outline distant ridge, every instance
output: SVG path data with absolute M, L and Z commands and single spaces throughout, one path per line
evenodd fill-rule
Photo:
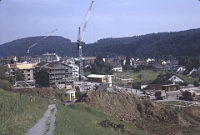
M 196 57 L 200 55 L 200 28 L 196 28 L 198 29 L 193 29 L 176 32 L 164 32 L 154 33 L 143 35 L 130 37 L 114 38 L 107 38 L 98 40 L 96 43 L 88 44 L 83 44 L 83 56 L 95 56 L 100 55 L 104 57 L 108 56 L 125 55 L 129 55 L 133 57 L 160 57 L 158 58 L 165 57 L 163 58 L 169 57 L 192 56 Z M 46 53 L 56 53 L 61 56 L 73 56 L 78 57 L 78 52 L 77 48 L 76 43 L 71 42 L 71 40 L 60 36 L 50 36 L 44 40 L 43 40 L 36 45 L 30 49 L 30 56 L 40 55 Z M 4 44 L 0 45 L 0 57 L 11 55 L 19 56 L 23 56 L 27 55 L 26 52 L 26 48 L 39 41 L 43 37 L 37 36 L 39 37 L 30 37 L 18 39 Z

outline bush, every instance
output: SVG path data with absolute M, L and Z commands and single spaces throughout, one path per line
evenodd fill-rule
M 198 81 L 194 81 L 193 85 L 196 87 L 199 87 L 200 86 Z
M 181 86 L 188 86 L 188 83 L 184 82 L 183 83 L 181 82 L 178 84 Z
M 0 80 L 0 88 L 4 90 L 9 90 L 9 91 L 13 90 L 13 88 L 10 82 L 6 80 Z
M 86 93 L 79 92 L 81 91 L 76 91 L 76 98 L 78 99 L 84 95 Z
M 141 87 L 140 88 L 140 83 L 134 83 L 132 85 L 134 90 L 135 89 L 140 89 Z

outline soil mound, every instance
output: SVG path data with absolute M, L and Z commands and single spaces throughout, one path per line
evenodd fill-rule
M 81 98 L 76 102 L 83 102 L 104 112 L 121 120 L 138 127 L 141 129 L 159 134 L 163 134 L 168 135 L 175 134 L 182 129 L 186 128 L 191 127 L 191 123 L 185 120 L 179 111 L 177 111 L 173 109 L 157 103 L 145 97 L 139 97 L 137 98 L 131 95 L 123 94 L 117 94 L 102 92 L 88 92 Z M 191 113 L 191 109 L 187 111 Z
M 125 127 L 124 125 L 120 124 L 117 125 L 106 119 L 107 120 L 104 120 L 98 124 L 101 125 L 103 127 L 113 129 L 116 131 L 118 131 L 126 135 L 136 135 L 138 134 L 133 134 L 131 131 L 126 128 Z
M 13 92 L 15 92 L 28 95 L 33 95 L 43 97 L 54 98 L 55 97 L 57 92 L 49 88 L 31 88 L 33 89 L 27 88 L 23 88 L 25 89 L 17 89 Z

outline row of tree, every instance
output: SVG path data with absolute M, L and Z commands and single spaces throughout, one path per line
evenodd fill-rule
M 181 57 L 180 57 L 179 61 L 179 65 L 185 66 L 187 68 L 192 68 L 190 67 L 195 68 L 199 68 L 200 66 L 200 57 L 195 57 L 183 56 Z

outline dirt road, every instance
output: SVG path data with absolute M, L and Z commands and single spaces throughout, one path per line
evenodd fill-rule
M 30 129 L 29 130 L 25 135 L 53 135 L 55 131 L 55 122 L 56 118 L 55 115 L 57 111 L 56 105 L 54 104 L 50 104 L 52 105 L 49 105 L 47 110 L 42 118 Z

